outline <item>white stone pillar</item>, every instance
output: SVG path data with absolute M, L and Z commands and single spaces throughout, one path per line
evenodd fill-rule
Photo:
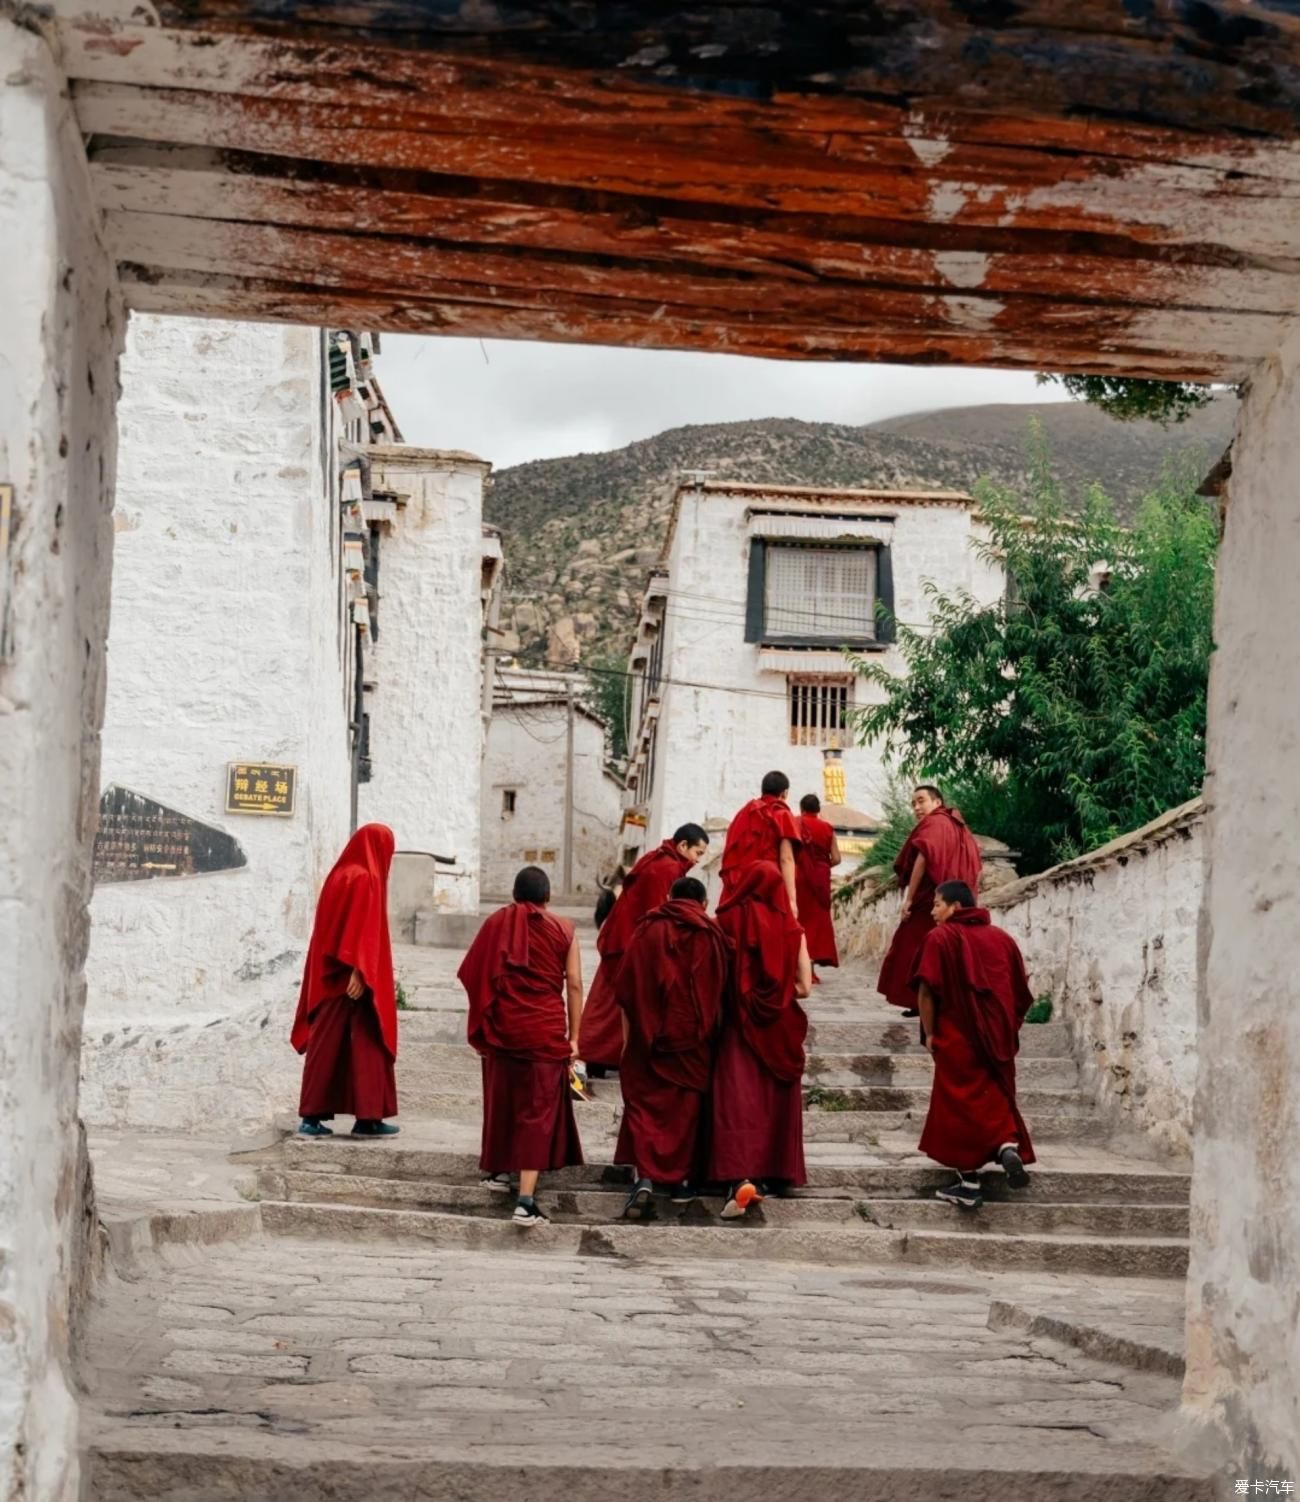
M 0 357 L 0 483 L 14 487 L 7 531 L 0 522 L 0 1116 L 0 1496 L 68 1502 L 77 1494 L 76 1409 L 69 1377 L 69 1324 L 76 1291 L 83 1212 L 77 1114 L 77 1078 L 90 881 L 90 849 L 95 823 L 111 560 L 117 375 L 123 316 L 112 266 L 97 232 L 84 154 L 59 71 L 39 37 L 0 18 L 0 245 L 3 249 L 4 329 Z
M 1299 332 L 1257 374 L 1242 411 L 1219 564 L 1215 654 L 1210 691 L 1207 882 L 1202 919 L 1199 1070 L 1194 1116 L 1194 1167 L 1185 1400 L 1188 1410 L 1227 1440 L 1237 1477 L 1300 1481 L 1300 998 L 1296 950 L 1300 926 L 1300 479 L 1300 338 Z

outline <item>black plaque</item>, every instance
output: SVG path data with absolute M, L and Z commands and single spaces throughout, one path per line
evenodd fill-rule
M 244 867 L 248 861 L 239 843 L 228 834 L 126 788 L 111 784 L 102 795 L 93 859 L 93 876 L 97 884 L 205 874 Z
M 259 763 L 229 763 L 227 772 L 226 813 L 290 817 L 294 813 L 296 798 L 296 766 Z

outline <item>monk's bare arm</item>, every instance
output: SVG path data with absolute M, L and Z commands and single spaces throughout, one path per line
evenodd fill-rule
M 566 957 L 566 986 L 568 1013 L 568 1028 L 573 1056 L 578 1058 L 578 1041 L 584 998 L 580 949 L 576 935 Z
M 937 1000 L 929 986 L 923 980 L 918 986 L 918 1007 L 927 1049 L 932 1050 L 938 1015 Z
M 792 912 L 797 919 L 798 913 L 796 887 L 796 869 L 793 845 L 789 838 L 781 838 L 779 848 L 779 864 Z
M 830 849 L 830 861 L 829 863 L 832 868 L 836 867 L 842 863 L 842 856 L 836 836 L 832 835 L 832 839 Z
M 812 969 L 805 935 L 801 939 L 795 989 L 797 997 L 804 998 L 810 996 L 812 989 Z
M 924 854 L 918 854 L 914 863 L 907 887 L 902 914 L 904 919 L 910 916 L 916 892 L 920 885 L 925 873 L 926 865 Z

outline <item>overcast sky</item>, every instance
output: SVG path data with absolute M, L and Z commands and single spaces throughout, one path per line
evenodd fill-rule
M 996 402 L 1026 402 L 1058 399 L 1060 388 L 1039 388 L 1030 373 L 769 361 L 734 356 L 506 341 L 385 335 L 376 371 L 408 444 L 469 450 L 503 468 L 526 460 L 613 449 L 679 425 L 777 417 L 858 424 L 921 410 Z

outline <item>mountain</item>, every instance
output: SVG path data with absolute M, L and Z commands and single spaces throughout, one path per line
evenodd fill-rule
M 684 470 L 710 470 L 717 479 L 810 485 L 971 489 L 983 478 L 1014 490 L 1028 490 L 1030 424 L 1039 422 L 1047 436 L 1058 475 L 1072 497 L 1097 482 L 1127 515 L 1170 457 L 1185 455 L 1208 471 L 1230 441 L 1238 404 L 1224 395 L 1179 427 L 1117 422 L 1086 404 L 1071 402 L 974 406 L 922 413 L 859 426 L 777 419 L 675 428 L 615 451 L 531 462 L 499 471 L 486 498 L 486 517 L 502 529 L 509 574 L 500 645 L 532 655 L 548 650 L 557 662 L 580 650 L 583 661 L 624 654 L 631 639 L 646 571 L 659 558 L 674 484 Z

